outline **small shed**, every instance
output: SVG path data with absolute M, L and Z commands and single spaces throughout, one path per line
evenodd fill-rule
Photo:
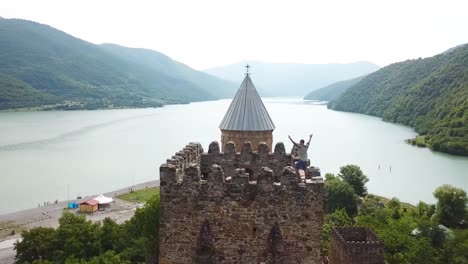
M 79 208 L 80 208 L 80 212 L 85 213 L 93 213 L 97 211 L 98 209 L 99 203 L 97 200 L 93 199 L 80 203 Z

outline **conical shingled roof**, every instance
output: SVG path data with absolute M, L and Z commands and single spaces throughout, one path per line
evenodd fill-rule
M 231 103 L 219 127 L 221 130 L 245 131 L 265 131 L 274 130 L 275 127 L 250 77 L 248 73 L 246 76 Z

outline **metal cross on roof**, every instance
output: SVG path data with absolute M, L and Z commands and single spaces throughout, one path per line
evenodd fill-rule
M 249 69 L 251 66 L 247 64 L 246 63 L 245 69 L 246 67 L 246 71 L 245 75 L 250 75 L 249 70 Z

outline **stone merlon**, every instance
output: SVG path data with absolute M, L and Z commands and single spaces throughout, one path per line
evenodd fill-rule
M 309 168 L 309 179 L 298 178 L 292 166 L 291 155 L 285 152 L 283 143 L 277 143 L 272 154 L 267 144 L 261 144 L 254 149 L 249 142 L 244 143 L 240 152 L 235 152 L 234 142 L 228 142 L 221 153 L 218 142 L 212 142 L 205 153 L 199 143 L 191 143 L 160 166 L 161 193 L 160 238 L 160 263 L 291 263 L 322 263 L 322 231 L 324 219 L 324 184 L 318 168 Z

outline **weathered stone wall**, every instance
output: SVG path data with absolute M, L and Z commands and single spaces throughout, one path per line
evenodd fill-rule
M 280 169 L 275 167 L 275 162 L 283 164 L 290 160 L 290 155 L 284 152 L 284 146 L 279 145 L 277 150 L 272 154 L 260 145 L 258 153 L 245 150 L 240 153 L 230 152 L 234 145 L 227 146 L 224 153 L 219 153 L 219 145 L 211 143 L 208 153 L 200 154 L 201 146 L 195 144 L 187 146 L 184 151 L 160 167 L 161 193 L 160 238 L 160 263 L 172 264 L 195 263 L 322 263 L 322 232 L 324 217 L 324 186 L 321 176 L 305 180 L 298 179 L 293 168 L 285 165 Z M 235 162 L 238 162 L 238 168 L 232 168 Z M 240 166 L 249 163 L 249 168 Z M 250 170 L 251 175 L 247 174 L 246 169 Z M 275 168 L 271 170 L 266 164 Z M 202 164 L 196 164 L 197 159 Z
M 344 227 L 340 228 L 333 228 L 331 234 L 330 264 L 384 264 L 384 244 L 370 229 L 361 227 Z
M 254 151 L 250 142 L 244 142 L 240 152 L 236 152 L 234 142 L 228 142 L 224 148 L 224 152 L 220 153 L 220 148 L 217 141 L 210 143 L 208 152 L 201 155 L 201 160 L 200 169 L 203 176 L 206 176 L 211 170 L 211 165 L 216 164 L 220 165 L 223 169 L 225 175 L 234 175 L 236 168 L 243 168 L 251 175 L 251 180 L 255 180 L 256 175 L 257 175 L 262 167 L 268 167 L 273 170 L 276 180 L 279 181 L 279 177 L 283 172 L 284 167 L 291 166 L 292 159 L 290 154 L 287 154 L 283 143 L 277 143 L 273 153 L 270 153 L 271 151 L 266 143 L 261 143 L 257 147 L 258 151 Z
M 273 136 L 273 130 L 267 131 L 237 131 L 221 130 L 221 141 L 222 151 L 225 152 L 224 148 L 231 140 L 234 144 L 236 152 L 240 152 L 242 148 L 244 143 L 248 141 L 252 144 L 253 151 L 258 151 L 257 147 L 263 142 L 266 143 L 270 151 L 272 150 Z

